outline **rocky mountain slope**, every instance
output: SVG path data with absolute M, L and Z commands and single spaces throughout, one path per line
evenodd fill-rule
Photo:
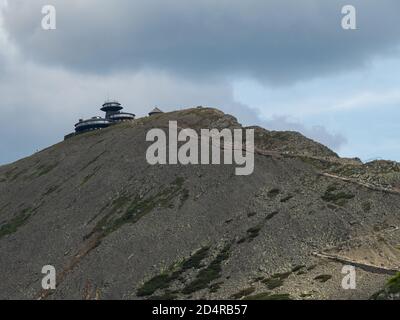
M 241 128 L 236 119 L 217 110 L 208 108 L 196 108 L 144 118 L 74 137 L 12 164 L 0 167 L 0 298 L 35 299 L 217 299 L 368 299 L 373 296 L 386 297 L 385 284 L 399 270 L 400 252 L 400 223 L 399 164 L 391 162 L 362 163 L 357 159 L 342 159 L 329 149 L 297 133 L 269 131 L 256 127 L 255 172 L 249 176 L 235 176 L 235 165 L 181 165 L 151 166 L 146 162 L 145 153 L 150 143 L 145 141 L 146 132 L 152 128 L 167 128 L 169 120 L 177 120 L 180 128 Z M 41 291 L 42 270 L 43 265 L 54 265 L 57 271 L 57 290 Z M 354 290 L 343 290 L 342 285 L 342 266 L 356 265 L 358 287 Z

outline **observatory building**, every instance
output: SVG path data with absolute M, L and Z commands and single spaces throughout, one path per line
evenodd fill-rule
M 81 118 L 78 123 L 75 124 L 75 132 L 65 136 L 65 140 L 77 134 L 99 129 L 105 128 L 111 125 L 124 121 L 131 120 L 135 119 L 135 114 L 123 112 L 121 111 L 123 108 L 119 102 L 115 101 L 105 102 L 102 106 L 101 111 L 105 112 L 105 116 L 104 118 L 97 116 L 85 120 Z
M 89 119 L 80 119 L 75 125 L 75 132 L 72 133 L 65 136 L 64 139 L 65 140 L 74 136 L 78 134 L 86 132 L 105 128 L 118 123 L 135 119 L 135 114 L 130 113 L 122 112 L 123 107 L 119 102 L 115 101 L 106 101 L 102 106 L 100 110 L 105 112 L 105 117 L 95 116 Z M 164 113 L 160 109 L 156 107 L 148 114 L 151 116 Z

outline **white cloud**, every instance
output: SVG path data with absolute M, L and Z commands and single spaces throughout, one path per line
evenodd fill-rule
M 400 93 L 397 88 L 396 90 L 390 89 L 392 90 L 374 92 L 370 91 L 366 92 L 356 93 L 355 95 L 337 102 L 331 106 L 327 106 L 329 107 L 323 112 L 336 112 L 345 111 L 360 110 L 364 110 L 368 108 L 374 108 L 387 105 L 400 104 Z M 313 112 L 310 109 L 309 112 Z
M 327 146 L 335 151 L 339 151 L 343 146 L 347 144 L 347 140 L 342 134 L 334 133 L 329 132 L 326 128 L 320 125 L 307 126 L 295 120 L 288 116 L 274 116 L 271 118 L 263 121 L 264 126 L 269 130 L 285 130 L 296 131 L 301 133 L 307 137 L 319 142 Z

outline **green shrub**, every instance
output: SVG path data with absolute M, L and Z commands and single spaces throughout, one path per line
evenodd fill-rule
M 210 293 L 214 293 L 218 291 L 223 283 L 224 282 L 219 282 L 212 284 L 209 288 Z
M 182 263 L 181 268 L 182 271 L 185 271 L 189 269 L 197 269 L 200 267 L 201 263 L 206 257 L 208 254 L 210 247 L 203 247 L 195 253 L 189 258 Z
M 292 272 L 297 272 L 305 268 L 307 266 L 303 265 L 298 265 L 292 268 Z
M 136 197 L 131 200 L 128 196 L 124 195 L 118 198 L 113 201 L 111 211 L 100 220 L 90 234 L 85 237 L 86 238 L 90 237 L 93 233 L 99 232 L 100 234 L 99 239 L 103 238 L 117 230 L 124 225 L 129 223 L 133 224 L 158 207 L 167 207 L 170 203 L 181 191 L 183 178 L 177 178 L 173 183 L 156 194 L 147 198 Z M 126 211 L 115 219 L 114 216 L 118 211 L 123 209 Z
M 398 295 L 400 294 L 400 272 L 393 276 L 395 277 L 390 278 L 383 289 L 379 291 L 372 295 L 370 299 L 373 300 L 389 300 L 398 299 Z
M 158 300 L 163 301 L 168 300 L 166 301 L 176 300 L 178 297 L 178 295 L 174 293 L 168 292 L 165 293 L 160 295 L 154 296 L 150 296 L 152 297 L 147 298 L 147 300 Z
M 43 165 L 39 166 L 37 169 L 37 176 L 39 177 L 47 174 L 52 171 L 52 170 L 58 166 L 58 163 L 53 163 L 55 164 Z
M 222 266 L 221 266 L 224 261 L 228 259 L 230 250 L 230 245 L 226 245 L 213 261 L 205 268 L 200 271 L 194 280 L 185 287 L 181 292 L 185 294 L 190 294 L 197 291 L 208 287 L 211 282 L 219 278 L 221 274 L 222 270 Z
M 284 282 L 283 279 L 277 278 L 272 278 L 264 280 L 261 282 L 264 283 L 270 291 L 271 290 L 272 290 L 279 287 L 283 285 Z
M 322 283 L 324 283 L 331 279 L 332 277 L 331 275 L 323 274 L 324 275 L 320 275 L 314 278 L 314 280 L 316 280 Z
M 262 293 L 250 296 L 248 296 L 243 300 L 291 300 L 291 298 L 289 294 L 270 294 L 269 292 L 266 292 Z
M 257 237 L 262 228 L 262 226 L 258 225 L 258 226 L 251 228 L 247 230 L 248 237 L 248 241 L 251 241 Z
M 387 282 L 387 289 L 390 294 L 395 294 L 400 293 L 400 272 L 399 272 Z
M 343 191 L 337 191 L 335 186 L 331 186 L 329 187 L 328 187 L 324 195 L 321 196 L 321 199 L 327 202 L 330 202 L 340 206 L 342 206 L 346 204 L 347 200 L 353 199 L 355 197 L 353 194 L 347 193 Z
M 251 294 L 255 291 L 255 288 L 253 287 L 248 287 L 250 288 L 246 288 L 232 295 L 231 294 L 231 298 L 237 300 L 242 298 Z
M 279 212 L 280 211 L 275 211 L 273 212 L 268 214 L 265 219 L 266 221 L 271 219 L 276 216 Z
M 190 269 L 195 269 L 199 268 L 203 259 L 205 259 L 209 251 L 209 247 L 203 247 L 197 251 L 191 256 L 177 265 L 173 265 L 169 267 L 169 271 L 166 271 L 152 278 L 144 283 L 137 291 L 137 296 L 150 296 L 155 292 L 160 289 L 166 289 L 185 272 Z M 174 300 L 172 299 L 166 299 L 169 300 Z
M 15 233 L 18 229 L 20 227 L 26 223 L 27 221 L 31 216 L 31 211 L 33 211 L 29 208 L 25 209 L 19 214 L 8 222 L 0 226 L 0 239 L 5 236 L 11 234 Z
M 362 204 L 362 208 L 365 213 L 369 212 L 371 209 L 371 203 L 367 201 L 363 203 Z
M 152 295 L 156 290 L 161 289 L 168 288 L 170 284 L 173 280 L 175 280 L 177 275 L 173 273 L 174 274 L 161 274 L 154 277 L 149 280 L 142 285 L 137 291 L 137 296 L 147 296 Z
M 277 196 L 280 192 L 280 189 L 276 188 L 273 189 L 272 189 L 268 192 L 268 196 L 271 198 L 273 198 Z
M 292 272 L 290 270 L 289 272 L 279 273 L 273 275 L 272 278 L 278 278 L 282 280 L 286 279 L 290 276 Z
M 285 197 L 280 200 L 281 203 L 284 203 L 292 199 L 294 196 L 290 195 L 289 195 Z

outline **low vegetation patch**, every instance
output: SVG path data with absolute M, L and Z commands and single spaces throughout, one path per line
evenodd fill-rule
M 85 185 L 95 174 L 95 172 L 94 172 L 90 174 L 85 177 L 84 178 L 81 183 L 81 186 Z
M 162 301 L 166 300 L 168 301 L 175 300 L 179 297 L 178 296 L 176 293 L 170 292 L 165 292 L 165 293 L 161 295 L 153 296 L 150 297 L 146 300 L 158 300 Z
M 186 294 L 190 294 L 199 290 L 207 288 L 211 282 L 219 278 L 221 274 L 222 270 L 222 263 L 228 259 L 230 251 L 230 245 L 226 245 L 211 263 L 207 267 L 203 269 L 197 274 L 196 278 L 183 289 L 182 293 Z
M 284 203 L 290 200 L 294 197 L 293 195 L 289 195 L 285 197 L 280 200 L 281 203 Z
M 313 296 L 313 294 L 311 293 L 301 293 L 300 296 L 302 298 L 308 298 Z
M 163 272 L 147 281 L 137 290 L 137 296 L 150 296 L 158 290 L 168 288 L 176 280 L 178 280 L 183 273 L 190 269 L 196 269 L 200 268 L 202 262 L 206 257 L 209 251 L 209 247 L 203 247 L 197 251 L 190 257 L 177 264 L 170 266 L 168 270 Z M 166 297 L 164 295 L 158 297 Z
M 0 239 L 5 236 L 11 234 L 15 233 L 18 229 L 20 227 L 24 225 L 28 220 L 31 216 L 31 212 L 32 212 L 31 208 L 26 208 L 28 209 L 25 209 L 19 214 L 8 222 L 5 223 L 0 226 Z
M 99 234 L 100 239 L 105 237 L 126 224 L 134 224 L 157 207 L 166 207 L 170 204 L 171 200 L 177 196 L 181 190 L 183 182 L 179 177 L 168 187 L 154 195 L 147 198 L 136 197 L 132 199 L 128 196 L 124 195 L 114 200 L 110 212 L 101 219 L 96 225 L 90 234 L 85 237 L 85 239 L 96 233 Z M 123 210 L 123 214 L 115 218 L 115 214 Z
M 182 262 L 181 266 L 181 270 L 184 271 L 191 269 L 197 269 L 201 267 L 201 265 L 202 261 L 206 258 L 209 252 L 210 248 L 210 247 L 207 246 L 202 248 L 196 252 L 189 258 L 183 262 Z
M 319 275 L 314 278 L 314 280 L 316 280 L 322 283 L 324 283 L 331 279 L 332 277 L 331 275 L 323 274 L 324 275 Z
M 43 196 L 48 196 L 55 192 L 59 189 L 60 186 L 53 186 L 51 187 L 45 192 Z
M 347 193 L 343 191 L 339 191 L 335 185 L 330 185 L 327 189 L 325 193 L 321 197 L 324 201 L 333 203 L 339 206 L 342 206 L 346 204 L 348 200 L 353 199 L 355 196 L 353 194 Z
M 254 240 L 259 234 L 262 228 L 261 224 L 260 226 L 259 224 L 258 226 L 251 228 L 247 230 L 248 240 L 250 242 Z
M 276 188 L 272 189 L 268 192 L 268 197 L 273 198 L 275 198 L 278 194 L 279 196 L 280 190 L 281 189 Z
M 263 280 L 262 283 L 264 283 L 270 291 L 276 288 L 280 287 L 284 284 L 284 280 L 279 278 L 268 278 L 270 279 Z
M 39 165 L 41 166 L 37 167 L 36 173 L 37 177 L 40 177 L 45 175 L 49 173 L 58 166 L 58 163 L 52 163 L 54 164 Z
M 271 277 L 267 279 L 263 279 L 261 282 L 266 285 L 269 290 L 272 290 L 276 288 L 280 287 L 284 284 L 284 280 L 288 278 L 291 274 L 293 272 L 289 271 L 291 272 L 279 273 L 275 274 L 271 276 Z
M 88 162 L 81 170 L 82 171 L 89 167 L 89 166 L 93 164 L 102 156 L 107 152 L 105 151 L 102 152 L 97 156 Z
M 311 271 L 315 269 L 317 266 L 316 264 L 313 264 L 309 266 L 305 269 L 308 271 Z
M 8 181 L 8 180 L 12 181 L 14 176 L 15 176 L 15 171 L 19 168 L 15 167 L 9 170 L 4 173 L 4 181 Z
M 290 294 L 272 294 L 269 292 L 263 292 L 265 293 L 260 293 L 258 294 L 245 297 L 244 300 L 291 300 Z
M 176 272 L 168 273 L 163 273 L 156 276 L 152 278 L 143 284 L 137 291 L 137 296 L 149 296 L 153 294 L 155 292 L 160 289 L 164 289 L 169 287 L 171 283 L 179 278 L 180 272 L 178 271 L 174 271 Z
M 180 200 L 179 209 L 181 209 L 186 201 L 189 199 L 190 195 L 189 190 L 185 188 L 181 192 Z
M 362 203 L 362 208 L 365 213 L 369 212 L 371 209 L 371 203 L 367 201 Z
M 305 268 L 307 267 L 304 265 L 298 265 L 292 268 L 292 272 L 298 272 L 304 269 Z
M 270 213 L 266 216 L 265 220 L 269 220 L 276 216 L 279 212 L 280 211 L 275 211 L 271 213 Z
M 2 214 L 3 210 L 5 210 L 10 204 L 11 203 L 7 203 L 3 205 L 0 209 L 0 216 Z
M 231 294 L 231 298 L 237 300 L 250 295 L 251 294 L 255 291 L 255 288 L 253 287 L 248 287 L 232 295 Z
M 220 288 L 223 283 L 224 282 L 219 282 L 215 283 L 211 285 L 210 284 L 209 291 L 211 293 L 216 293 Z
M 389 280 L 387 284 L 387 289 L 390 294 L 396 294 L 400 293 L 400 272 L 395 276 L 390 279 Z
M 279 273 L 273 275 L 272 278 L 276 278 L 281 279 L 283 280 L 288 278 L 290 276 L 292 272 L 290 270 L 289 272 Z
M 11 177 L 11 181 L 14 181 L 19 177 L 23 175 L 28 172 L 28 169 L 26 168 L 24 169 L 23 169 L 15 174 Z
M 93 172 L 86 176 L 84 178 L 81 183 L 81 186 L 85 185 L 91 178 L 95 176 L 97 172 L 101 169 L 101 166 L 97 166 L 93 171 Z
M 246 235 L 237 242 L 239 244 L 246 242 L 250 242 L 254 240 L 259 234 L 262 228 L 262 225 L 257 225 L 257 226 L 250 228 L 247 230 Z
M 384 289 L 374 294 L 371 298 L 373 300 L 379 300 L 398 299 L 400 296 L 400 273 L 399 271 L 394 277 L 390 278 L 386 284 Z

